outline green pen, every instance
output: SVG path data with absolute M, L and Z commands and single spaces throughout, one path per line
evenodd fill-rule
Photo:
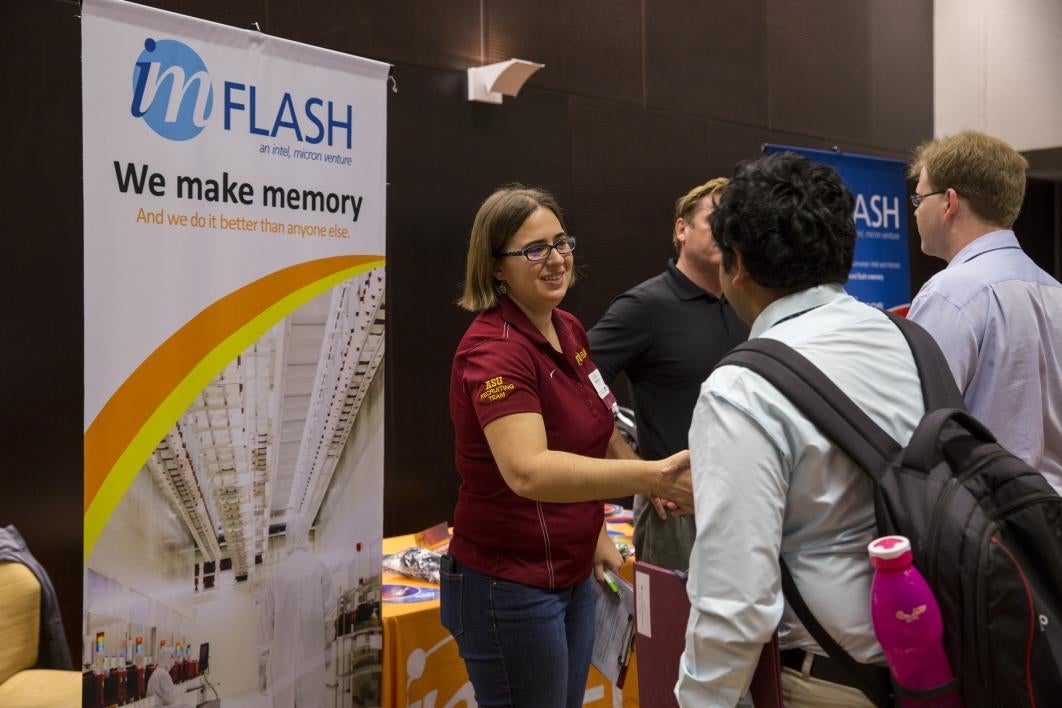
M 619 593 L 619 589 L 616 583 L 610 578 L 608 574 L 604 574 L 604 581 L 609 588 L 610 588 L 612 592 L 618 595 Z

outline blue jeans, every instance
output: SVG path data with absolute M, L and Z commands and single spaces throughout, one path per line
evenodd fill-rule
M 572 588 L 549 590 L 484 576 L 444 555 L 441 570 L 441 622 L 455 638 L 480 706 L 499 706 L 557 708 L 577 708 L 582 705 L 594 641 L 595 611 L 592 577 Z

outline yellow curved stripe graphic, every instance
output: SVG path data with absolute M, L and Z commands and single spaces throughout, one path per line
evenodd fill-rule
M 382 255 L 332 257 L 298 264 L 268 275 L 229 294 L 203 310 L 160 345 L 120 386 L 89 426 L 84 436 L 84 558 L 86 562 L 114 509 L 157 444 L 194 399 L 225 366 L 285 316 L 323 292 L 361 273 L 385 264 Z

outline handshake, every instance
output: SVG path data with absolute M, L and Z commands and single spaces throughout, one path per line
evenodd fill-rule
M 650 491 L 649 498 L 661 519 L 666 519 L 669 512 L 676 516 L 693 513 L 693 497 L 689 450 L 684 450 L 657 462 L 656 479 Z

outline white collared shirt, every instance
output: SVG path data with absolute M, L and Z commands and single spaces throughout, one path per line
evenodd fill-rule
M 865 548 L 875 535 L 871 481 L 847 456 L 827 440 L 786 398 L 760 376 L 743 367 L 729 366 L 717 368 L 702 386 L 689 435 L 691 449 L 697 530 L 687 588 L 692 606 L 675 694 L 685 706 L 733 706 L 749 685 L 762 646 L 778 627 L 783 648 L 805 648 L 824 654 L 783 601 L 778 558 L 782 553 L 806 602 L 824 628 L 859 662 L 884 663 L 883 653 L 874 636 L 869 611 L 869 592 L 872 574 Z M 787 343 L 814 363 L 895 440 L 905 445 L 925 410 L 917 370 L 904 336 L 881 312 L 849 297 L 840 286 L 826 284 L 784 297 L 770 304 L 754 322 L 750 337 L 771 337 Z

